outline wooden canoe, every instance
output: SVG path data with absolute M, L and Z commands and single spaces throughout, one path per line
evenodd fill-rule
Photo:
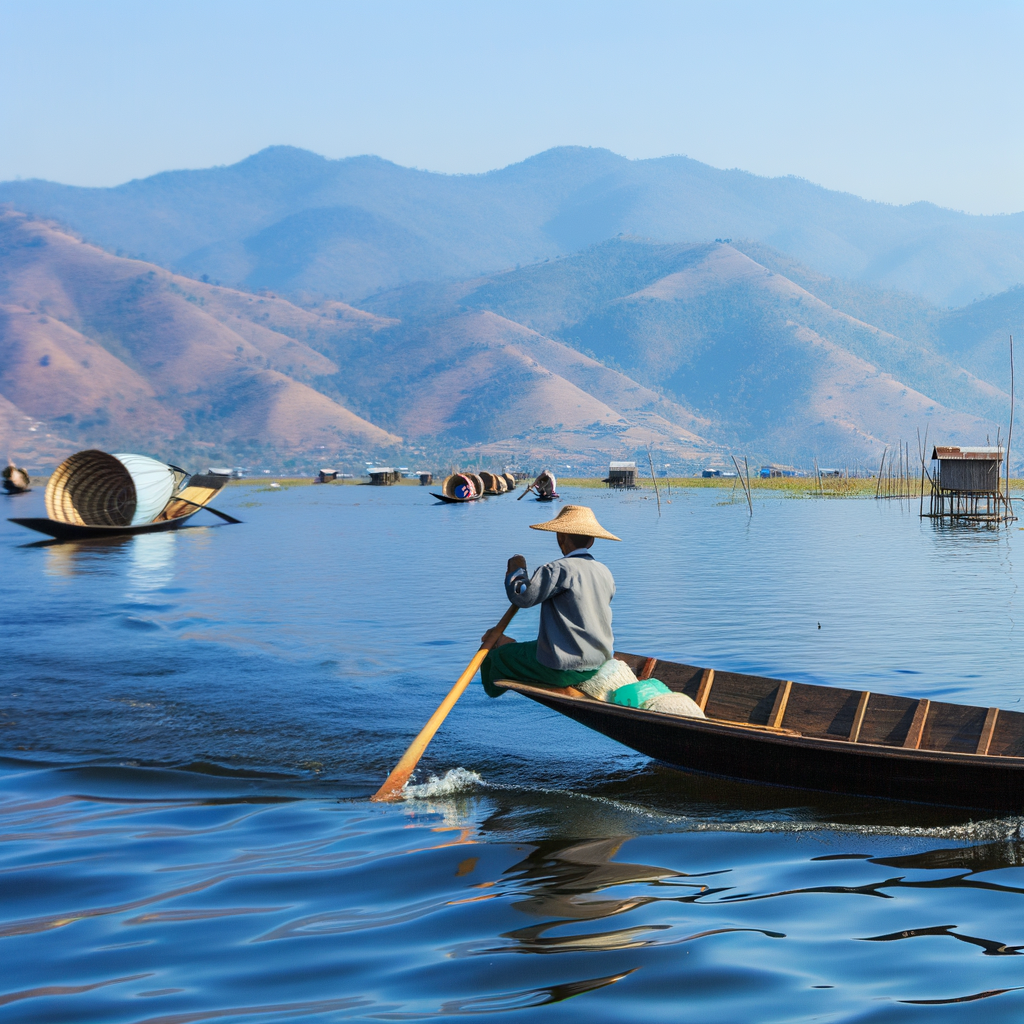
M 436 498 L 440 501 L 446 503 L 466 503 L 476 501 L 483 497 L 483 495 L 475 495 L 465 498 L 452 497 L 441 493 L 430 492 L 432 497 Z
M 228 478 L 218 475 L 196 475 L 191 477 L 183 490 L 173 495 L 159 515 L 152 522 L 136 525 L 123 525 L 111 526 L 68 523 L 49 518 L 11 518 L 10 521 L 62 541 L 95 539 L 116 536 L 164 532 L 180 528 L 194 515 L 201 510 L 220 492 Z
M 825 792 L 1016 813 L 1024 812 L 1024 713 L 795 682 L 729 672 L 617 653 L 641 679 L 654 676 L 675 691 L 687 694 L 703 707 L 707 719 L 692 719 L 628 708 L 593 699 L 579 692 L 505 680 L 498 683 L 650 757 L 686 771 L 751 782 Z

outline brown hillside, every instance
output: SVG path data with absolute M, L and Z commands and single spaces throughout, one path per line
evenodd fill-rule
M 656 393 L 563 344 L 490 312 L 462 312 L 428 325 L 420 324 L 381 333 L 371 348 L 351 352 L 346 371 L 347 383 L 360 392 L 387 395 L 387 406 L 372 407 L 376 419 L 384 418 L 410 440 L 445 436 L 469 452 L 533 460 L 568 456 L 598 465 L 610 458 L 630 456 L 650 441 L 677 459 L 693 459 L 721 450 L 696 432 L 705 424 L 685 408 L 662 400 Z
M 295 454 L 324 447 L 354 454 L 399 443 L 398 437 L 361 418 L 309 385 L 314 378 L 339 372 L 337 365 L 295 335 L 334 335 L 388 324 L 360 311 L 332 308 L 328 317 L 309 313 L 278 299 L 247 295 L 181 278 L 148 264 L 116 257 L 17 213 L 0 214 L 0 392 L 26 413 L 61 425 L 74 440 L 173 454 L 175 446 L 227 453 L 243 448 L 265 448 Z

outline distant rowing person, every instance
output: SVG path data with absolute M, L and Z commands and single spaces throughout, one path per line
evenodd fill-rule
M 501 634 L 482 665 L 481 675 L 485 691 L 492 697 L 501 696 L 506 690 L 493 684 L 495 680 L 506 679 L 564 687 L 575 686 L 592 677 L 604 663 L 614 657 L 611 602 L 616 590 L 611 571 L 589 553 L 595 538 L 621 540 L 601 527 L 590 507 L 565 505 L 555 519 L 530 528 L 554 533 L 563 557 L 542 566 L 529 577 L 525 557 L 517 554 L 508 560 L 504 586 L 509 602 L 521 608 L 541 605 L 538 640 L 521 643 Z
M 544 470 L 538 476 L 531 486 L 536 491 L 538 498 L 545 499 L 551 499 L 557 497 L 556 488 L 556 480 L 554 474 L 549 470 Z

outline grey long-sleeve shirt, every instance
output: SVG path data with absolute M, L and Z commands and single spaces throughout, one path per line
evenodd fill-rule
M 577 549 L 566 556 L 541 566 L 529 580 L 523 593 L 517 593 L 516 588 L 526 577 L 525 570 L 517 569 L 505 576 L 505 589 L 509 601 L 520 608 L 542 604 L 536 659 L 548 668 L 577 671 L 597 668 L 613 656 L 612 612 L 610 604 L 616 590 L 611 571 L 584 549 Z

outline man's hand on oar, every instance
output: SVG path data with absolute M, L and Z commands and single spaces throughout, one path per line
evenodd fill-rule
M 401 800 L 403 789 L 430 741 L 479 668 L 487 654 L 503 635 L 507 627 L 518 610 L 516 606 L 511 605 L 494 628 L 486 633 L 484 641 L 476 654 L 443 701 L 414 740 L 380 789 L 370 798 L 373 802 Z M 514 642 L 504 638 L 502 642 Z

